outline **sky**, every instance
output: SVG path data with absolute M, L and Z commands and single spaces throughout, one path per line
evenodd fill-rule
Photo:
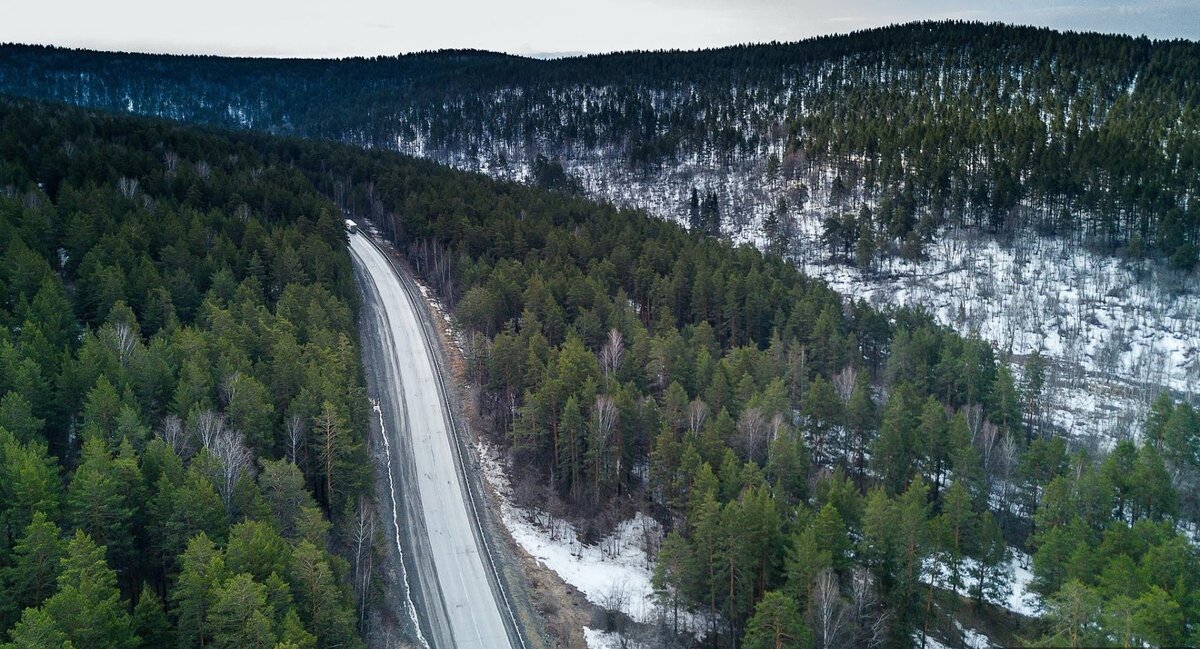
M 554 55 L 642 49 L 693 49 L 749 42 L 786 41 L 922 19 L 961 19 L 1047 26 L 1053 28 L 1200 40 L 1200 0 L 506 0 L 0 0 L 0 42 L 36 43 L 107 50 L 247 56 L 328 57 L 389 54 L 448 48 L 475 48 L 524 55 Z

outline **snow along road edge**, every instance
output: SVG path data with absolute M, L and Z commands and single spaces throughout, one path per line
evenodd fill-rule
M 466 475 L 460 437 L 448 403 L 444 376 L 437 355 L 436 335 L 421 304 L 415 284 L 388 258 L 387 254 L 361 233 L 350 233 L 350 246 L 363 296 L 364 357 L 383 421 L 391 423 L 380 430 L 396 443 L 388 445 L 389 461 L 395 452 L 405 505 L 390 521 L 408 542 L 403 563 L 413 567 L 414 600 L 425 615 L 415 625 L 426 626 L 433 648 L 520 647 L 526 646 L 498 572 L 491 548 L 481 529 L 476 495 Z

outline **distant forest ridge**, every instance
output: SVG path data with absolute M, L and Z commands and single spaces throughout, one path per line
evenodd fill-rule
M 102 53 L 29 46 L 0 46 L 0 92 L 228 127 L 345 141 L 445 159 L 450 153 L 507 162 L 544 157 L 593 161 L 654 174 L 697 159 L 718 170 L 733 163 L 760 162 L 772 182 L 799 183 L 815 168 L 834 168 L 839 181 L 830 206 L 839 212 L 850 195 L 877 207 L 868 226 L 896 242 L 931 236 L 937 225 L 950 222 L 994 228 L 1031 227 L 1050 233 L 1075 233 L 1136 255 L 1157 256 L 1182 269 L 1195 266 L 1200 231 L 1200 43 L 1060 32 L 1049 29 L 960 22 L 921 22 L 782 44 L 746 45 L 699 51 L 632 52 L 542 61 L 474 50 L 335 60 L 287 60 Z

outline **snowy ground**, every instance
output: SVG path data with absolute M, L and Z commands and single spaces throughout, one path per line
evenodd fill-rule
M 987 598 L 988 603 L 999 606 L 1026 617 L 1037 617 L 1041 608 L 1041 603 L 1037 595 L 1029 589 L 1032 581 L 1031 562 L 1029 555 L 1015 550 L 1010 550 L 1008 570 L 1008 586 L 1002 599 Z M 949 572 L 944 565 L 934 560 L 926 562 L 924 579 L 928 582 L 931 577 L 936 578 L 939 588 L 951 589 L 948 580 Z M 971 576 L 976 566 L 974 560 L 967 558 L 963 563 L 961 570 L 963 586 L 954 591 L 965 598 L 971 596 L 970 589 L 974 582 Z
M 594 545 L 583 545 L 572 525 L 537 509 L 520 508 L 514 502 L 504 460 L 492 445 L 479 441 L 476 448 L 485 478 L 499 499 L 501 518 L 516 542 L 531 556 L 581 592 L 590 602 L 604 609 L 621 611 L 637 622 L 650 622 L 660 618 L 662 611 L 655 601 L 655 594 L 651 581 L 654 565 L 647 552 L 647 547 L 657 547 L 663 535 L 661 525 L 642 513 L 618 525 L 614 532 Z M 681 615 L 683 626 L 696 630 L 704 628 L 697 617 Z
M 927 251 L 929 260 L 916 264 L 892 259 L 874 276 L 868 278 L 852 267 L 830 262 L 819 241 L 821 219 L 841 210 L 830 206 L 831 170 L 819 168 L 800 179 L 787 182 L 765 180 L 762 162 L 717 160 L 697 155 L 652 173 L 637 172 L 612 161 L 613 152 L 599 151 L 561 160 L 568 171 L 582 181 L 588 194 L 676 221 L 686 218 L 686 201 L 692 187 L 717 192 L 728 232 L 735 242 L 762 244 L 761 219 L 780 197 L 787 197 L 794 207 L 801 182 L 808 188 L 809 199 L 797 222 L 796 261 L 806 273 L 826 279 L 841 294 L 880 306 L 920 305 L 964 335 L 977 335 L 994 344 L 1020 377 L 1024 358 L 1036 350 L 1049 362 L 1043 410 L 1046 424 L 1080 442 L 1108 448 L 1114 440 L 1139 435 L 1149 402 L 1164 388 L 1191 400 L 1200 394 L 1200 295 L 1192 290 L 1195 278 L 1085 250 L 1078 242 L 1027 235 L 1005 244 L 975 231 L 943 230 Z M 518 149 L 505 151 L 510 164 L 497 167 L 494 155 L 476 156 L 427 151 L 416 143 L 401 143 L 400 149 L 459 167 L 513 180 L 527 180 L 530 168 Z
M 954 623 L 962 637 L 963 643 L 961 645 L 967 649 L 988 649 L 994 646 L 990 639 L 974 630 L 964 627 L 956 622 Z M 952 649 L 952 648 L 932 637 L 925 636 L 923 639 L 919 633 L 913 637 L 915 647 L 923 647 L 923 649 Z M 604 645 L 599 645 L 600 649 L 604 649 Z
M 1007 587 L 1001 599 L 986 598 L 988 602 L 1027 617 L 1037 617 L 1041 608 L 1041 603 L 1037 595 L 1029 589 L 1033 576 L 1030 569 L 1030 557 L 1024 553 L 1012 550 L 1009 558 Z M 985 649 L 994 645 L 989 638 L 976 630 L 964 627 L 957 621 L 953 621 L 964 642 L 964 646 L 970 649 Z M 944 565 L 935 560 L 926 562 L 924 580 L 936 579 L 937 584 L 940 588 L 951 589 L 948 580 L 949 572 Z M 962 567 L 964 586 L 953 590 L 963 597 L 971 597 L 970 589 L 974 582 L 970 576 L 975 568 L 975 561 L 966 558 Z M 930 649 L 939 649 L 945 645 L 931 638 L 925 638 L 925 648 Z M 918 634 L 916 640 L 919 647 L 921 639 Z
M 1140 434 L 1147 404 L 1164 388 L 1194 396 L 1200 387 L 1200 296 L 1172 291 L 1175 277 L 1138 278 L 1139 270 L 1118 259 L 1094 254 L 1062 240 L 1030 237 L 1016 246 L 1003 246 L 991 238 L 972 237 L 971 233 L 946 231 L 929 251 L 930 259 L 920 264 L 892 261 L 877 278 L 866 278 L 855 268 L 825 263 L 823 253 L 799 260 L 806 273 L 825 278 L 836 291 L 878 306 L 919 305 L 962 333 L 979 336 L 993 343 L 1021 375 L 1021 360 L 1036 351 L 1049 361 L 1047 399 L 1043 409 L 1050 423 L 1070 437 L 1117 439 Z M 815 226 L 809 225 L 805 238 L 815 239 Z
M 622 638 L 618 633 L 602 631 L 588 627 L 584 627 L 583 632 L 588 649 L 627 649 L 625 648 L 639 645 L 630 645 L 626 639 Z

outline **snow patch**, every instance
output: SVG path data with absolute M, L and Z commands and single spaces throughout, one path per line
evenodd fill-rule
M 623 649 L 622 638 L 615 632 L 607 632 L 584 626 L 583 631 L 588 649 Z
M 477 447 L 487 482 L 500 497 L 502 520 L 516 541 L 526 552 L 584 594 L 588 601 L 605 608 L 617 608 L 634 619 L 643 619 L 654 607 L 654 592 L 651 583 L 653 564 L 645 550 L 646 541 L 662 537 L 662 530 L 657 522 L 641 513 L 617 526 L 615 531 L 596 545 L 589 546 L 581 542 L 573 526 L 536 509 L 522 509 L 512 502 L 509 481 L 494 450 L 481 441 Z
M 1033 575 L 1030 569 L 1031 561 L 1029 555 L 1010 548 L 1007 569 L 1006 589 L 1001 598 L 984 597 L 987 602 L 1026 617 L 1036 618 L 1040 615 L 1041 603 L 1039 596 L 1030 590 Z M 923 579 L 928 583 L 931 579 L 935 580 L 937 587 L 952 590 L 964 598 L 973 596 L 972 589 L 976 584 L 973 577 L 978 565 L 974 559 L 968 557 L 963 560 L 960 570 L 962 585 L 954 588 L 949 582 L 950 571 L 944 563 L 934 557 L 925 562 Z
M 514 539 L 526 553 L 580 591 L 589 602 L 605 609 L 618 610 L 637 622 L 648 622 L 659 618 L 663 612 L 657 603 L 652 581 L 654 565 L 648 551 L 661 541 L 664 532 L 658 522 L 642 513 L 619 524 L 613 532 L 595 545 L 586 545 L 579 540 L 577 531 L 572 525 L 536 508 L 522 508 L 514 504 L 509 479 L 498 451 L 489 442 L 477 441 L 476 448 L 485 479 L 497 496 L 502 521 Z M 699 616 L 680 614 L 681 626 L 698 633 L 705 627 Z

